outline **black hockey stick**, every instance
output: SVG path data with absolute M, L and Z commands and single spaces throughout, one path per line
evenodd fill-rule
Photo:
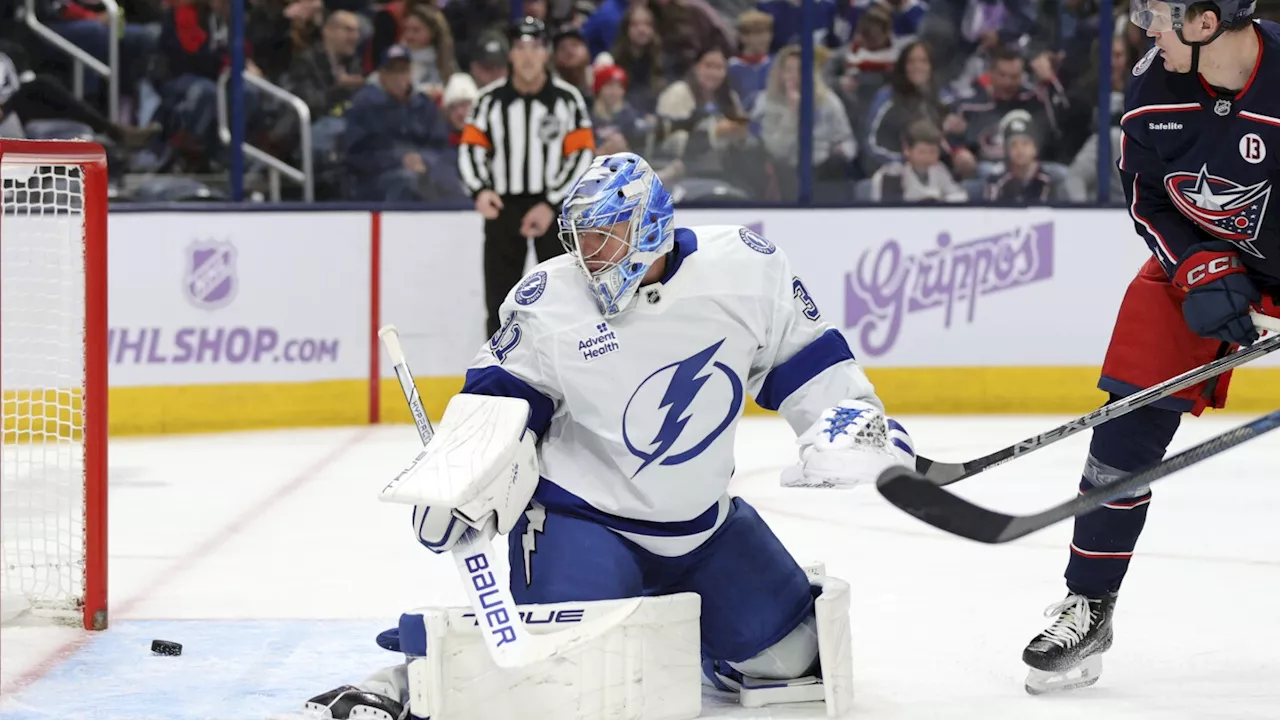
M 1182 390 L 1214 377 L 1280 349 L 1280 320 L 1254 313 L 1253 317 L 1257 327 L 1272 332 L 1272 336 L 1209 363 L 1100 408 L 1092 413 L 1068 422 L 1058 427 L 982 457 L 962 463 L 939 462 L 922 456 L 917 456 L 916 471 L 939 486 L 944 486 L 970 477 L 1093 427 L 1168 397 Z
M 988 544 L 1004 543 L 1043 529 L 1062 520 L 1094 510 L 1111 501 L 1126 496 L 1151 483 L 1265 433 L 1280 427 L 1280 409 L 1256 420 L 1217 436 L 1173 456 L 1149 468 L 1127 476 L 1115 482 L 1095 487 L 1070 500 L 1042 512 L 1029 515 L 1009 515 L 986 509 L 953 494 L 906 467 L 891 468 L 883 472 L 876 483 L 880 493 L 894 505 L 911 515 L 946 532 Z

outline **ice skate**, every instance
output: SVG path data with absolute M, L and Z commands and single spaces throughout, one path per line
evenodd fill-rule
M 1115 600 L 1114 594 L 1098 599 L 1072 593 L 1046 610 L 1046 617 L 1057 617 L 1052 624 L 1029 643 L 1023 654 L 1023 660 L 1030 668 L 1024 689 L 1032 695 L 1091 686 L 1099 679 L 1102 667 L 1101 654 L 1110 648 L 1113 636 L 1111 623 Z

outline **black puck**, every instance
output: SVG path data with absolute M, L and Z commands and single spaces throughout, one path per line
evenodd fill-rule
M 175 642 L 157 639 L 152 641 L 151 650 L 155 655 L 176 656 L 182 655 L 182 645 Z

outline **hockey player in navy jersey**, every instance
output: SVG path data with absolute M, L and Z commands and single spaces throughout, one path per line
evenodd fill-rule
M 518 605 L 595 602 L 686 593 L 699 594 L 702 666 L 705 683 L 725 692 L 768 692 L 781 700 L 824 698 L 833 712 L 849 708 L 851 679 L 847 611 L 830 618 L 824 598 L 849 586 L 833 578 L 810 578 L 748 502 L 727 492 L 734 469 L 734 433 L 748 396 L 784 417 L 799 435 L 799 462 L 785 476 L 790 485 L 849 486 L 870 481 L 891 464 L 915 464 L 909 435 L 890 418 L 841 333 L 824 318 L 780 247 L 742 226 L 676 227 L 672 198 L 647 162 L 632 153 L 598 157 L 564 200 L 559 233 L 569 253 L 539 265 L 510 292 L 501 310 L 503 325 L 473 361 L 460 395 L 476 408 L 491 400 L 497 414 L 515 398 L 524 402 L 516 427 L 526 427 L 515 454 L 537 469 L 530 495 L 511 490 L 513 470 L 473 480 L 493 502 L 499 531 L 508 534 L 510 591 Z M 599 706 L 628 695 L 615 687 L 566 688 L 562 683 L 514 675 L 497 683 L 487 712 L 464 717 L 492 718 L 497 702 L 519 692 L 524 710 L 555 704 L 557 718 L 622 717 Z M 413 693 L 403 668 L 397 666 L 356 687 L 341 688 L 311 701 L 322 717 L 396 717 Z M 452 507 L 414 507 L 414 528 L 420 542 L 435 553 L 448 552 L 467 527 Z M 469 684 L 468 664 L 436 647 L 444 667 L 434 688 Z M 455 441 L 443 428 L 430 444 L 465 455 L 469 439 Z M 662 709 L 660 693 L 646 700 L 643 717 L 695 717 Z M 578 696 L 593 698 L 595 713 L 581 710 Z M 600 682 L 596 673 L 583 673 L 582 683 Z M 452 401 L 440 427 L 451 424 Z M 699 683 L 696 664 L 687 677 Z
M 1253 21 L 1254 0 L 1218 0 L 1188 4 L 1155 0 L 1134 0 L 1131 18 L 1156 44 L 1134 67 L 1122 123 L 1123 140 L 1119 166 L 1135 228 L 1153 254 L 1125 293 L 1098 386 L 1115 399 L 1159 383 L 1258 339 L 1259 334 L 1248 314 L 1253 309 L 1280 317 L 1280 198 L 1272 203 L 1280 168 L 1280 25 Z M 1066 574 L 1068 596 L 1045 612 L 1054 622 L 1027 645 L 1022 658 L 1031 669 L 1025 687 L 1031 693 L 1092 685 L 1102 672 L 1100 655 L 1112 646 L 1112 617 L 1117 595 L 1145 521 L 1152 493 L 1146 489 L 1076 519 Z M 1108 482 L 1163 459 L 1183 414 L 1224 407 L 1230 373 L 1094 428 L 1080 490 Z

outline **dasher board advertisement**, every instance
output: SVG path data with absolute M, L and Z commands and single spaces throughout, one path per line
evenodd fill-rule
M 176 213 L 112 214 L 109 225 L 109 342 L 110 382 L 113 387 L 307 381 L 368 377 L 370 297 L 370 217 L 368 213 L 254 213 L 184 212 Z

